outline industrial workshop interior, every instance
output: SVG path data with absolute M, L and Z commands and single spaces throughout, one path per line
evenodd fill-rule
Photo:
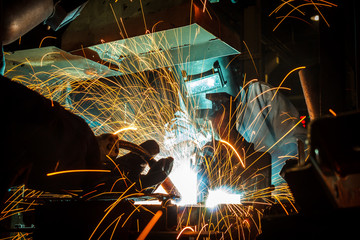
M 358 239 L 360 207 L 360 81 L 359 63 L 360 1 L 354 0 L 45 0 L 0 0 L 0 35 L 1 45 L 0 68 L 1 114 L 4 130 L 0 171 L 0 240 L 102 239 L 147 240 L 237 240 Z

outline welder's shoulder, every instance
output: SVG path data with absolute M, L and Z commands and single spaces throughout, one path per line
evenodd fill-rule
M 260 93 L 261 93 L 270 89 L 274 87 L 269 84 L 265 82 L 259 81 L 254 81 L 250 83 L 249 83 L 247 87 L 249 92 L 252 91 L 259 94 Z
M 246 88 L 247 95 L 249 100 L 252 101 L 253 99 L 257 99 L 259 101 L 267 101 L 273 97 L 276 91 L 276 88 L 275 88 L 269 84 L 261 81 L 254 81 L 250 83 L 249 83 Z

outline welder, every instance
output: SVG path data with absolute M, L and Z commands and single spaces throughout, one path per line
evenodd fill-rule
M 137 152 L 117 158 L 120 146 L 118 138 L 111 134 L 105 134 L 96 138 L 85 120 L 67 110 L 58 103 L 46 98 L 22 85 L 4 77 L 5 62 L 3 46 L 13 42 L 39 24 L 43 22 L 56 31 L 63 26 L 78 16 L 80 12 L 86 4 L 86 0 L 71 1 L 43 0 L 24 0 L 20 1 L 0 1 L 0 68 L 1 102 L 2 110 L 6 113 L 3 119 L 7 124 L 3 136 L 5 140 L 2 146 L 3 152 L 11 153 L 0 162 L 0 183 L 0 201 L 2 200 L 8 188 L 16 184 L 26 184 L 31 188 L 47 191 L 59 191 L 69 188 L 82 188 L 91 187 L 103 179 L 110 184 L 117 180 L 118 176 L 94 174 L 79 174 L 47 176 L 48 173 L 66 170 L 103 170 L 109 168 L 105 163 L 108 158 L 113 158 L 117 161 L 112 167 L 122 168 L 126 173 L 129 181 L 138 182 L 137 190 L 156 186 L 164 181 L 172 168 L 172 157 L 166 158 L 156 161 L 152 158 L 158 153 L 158 144 L 153 141 L 147 141 L 140 146 L 122 141 L 127 146 L 131 146 L 128 150 Z M 150 164 L 150 171 L 145 175 L 140 175 L 143 169 L 144 164 Z M 128 165 L 134 167 L 129 170 Z M 125 190 L 121 187 L 116 190 Z M 107 149 L 109 145 L 112 149 Z
M 306 141 L 306 130 L 300 126 L 295 126 L 299 121 L 299 115 L 297 110 L 288 99 L 268 84 L 254 79 L 243 87 L 239 87 L 239 94 L 233 97 L 236 102 L 232 107 L 237 111 L 231 118 L 234 122 L 234 127 L 241 138 L 243 137 L 246 142 L 253 144 L 255 151 L 267 152 L 271 154 L 271 182 L 274 186 L 286 182 L 278 175 L 284 165 L 287 159 L 297 158 L 298 147 L 297 140 Z M 175 113 L 175 117 L 167 126 L 166 142 L 168 143 L 168 147 L 186 141 L 193 141 L 198 144 L 198 148 L 202 147 L 210 140 L 208 136 L 214 136 L 212 132 L 199 129 L 189 115 L 185 107 L 181 111 Z M 215 138 L 220 139 L 216 134 Z M 216 130 L 216 125 L 212 127 Z
M 106 184 L 103 188 L 104 192 L 111 190 L 119 192 L 127 190 L 128 186 L 135 184 L 133 189 L 147 193 L 152 193 L 159 185 L 165 181 L 172 170 L 173 164 L 173 158 L 169 157 L 156 160 L 153 158 L 160 152 L 160 148 L 158 144 L 155 140 L 147 140 L 139 145 L 119 139 L 118 136 L 108 133 L 97 136 L 101 154 L 101 163 L 103 169 L 107 169 L 112 171 L 110 177 L 108 176 L 104 179 L 99 179 L 99 181 L 104 180 Z M 123 156 L 119 156 L 119 148 L 131 151 Z M 119 179 L 124 179 L 120 181 Z

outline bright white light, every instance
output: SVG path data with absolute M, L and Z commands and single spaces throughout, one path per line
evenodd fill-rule
M 220 204 L 240 204 L 241 202 L 241 198 L 242 194 L 237 194 L 231 193 L 227 190 L 223 189 L 218 189 L 214 190 L 209 190 L 209 194 L 207 199 L 206 202 L 206 207 L 212 208 Z
M 319 21 L 320 20 L 320 16 L 319 15 L 315 15 L 311 17 L 311 20 L 314 21 Z
M 207 82 L 207 85 L 210 87 L 214 87 L 215 85 L 215 79 L 213 78 L 209 78 Z
M 204 92 L 212 90 L 217 88 L 221 88 L 222 86 L 222 84 L 220 78 L 218 74 L 214 74 L 214 75 L 207 76 L 200 79 L 190 80 L 192 81 L 186 81 L 185 84 L 190 95 L 191 94 L 195 94 Z
M 197 175 L 194 170 L 187 166 L 182 165 L 175 169 L 173 171 L 169 176 L 171 180 L 174 184 L 181 195 L 181 201 L 176 204 L 181 205 L 196 204 L 197 200 L 196 196 L 197 190 L 196 186 L 197 180 Z

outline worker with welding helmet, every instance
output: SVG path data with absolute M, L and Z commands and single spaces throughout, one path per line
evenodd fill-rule
M 247 143 L 252 144 L 255 151 L 268 152 L 271 156 L 271 184 L 275 185 L 279 185 L 285 182 L 279 175 L 287 159 L 292 159 L 297 158 L 298 150 L 297 140 L 305 142 L 306 136 L 306 129 L 296 124 L 299 122 L 299 115 L 297 110 L 290 101 L 273 87 L 266 83 L 256 80 L 252 80 L 244 86 L 239 88 L 239 95 L 233 96 L 234 102 L 232 109 L 236 108 L 236 112 L 231 118 L 237 131 L 239 138 L 243 138 Z M 196 142 L 198 148 L 202 148 L 212 137 L 219 140 L 219 134 L 215 131 L 213 132 L 198 128 L 188 113 L 184 106 L 182 110 L 176 113 L 174 118 L 166 127 L 165 143 L 167 143 L 167 147 L 172 147 L 185 141 L 187 142 L 192 141 Z M 215 125 L 212 129 L 216 129 Z
M 285 164 L 286 160 L 291 159 L 298 158 L 298 141 L 305 142 L 306 138 L 306 129 L 298 124 L 300 119 L 299 114 L 297 110 L 292 103 L 275 88 L 266 83 L 255 80 L 249 83 L 245 88 L 242 88 L 239 98 L 238 103 L 239 108 L 236 115 L 237 127 L 238 132 L 249 142 L 254 142 L 255 150 L 268 151 L 271 155 L 272 161 L 272 184 L 279 185 L 285 181 L 278 175 Z

